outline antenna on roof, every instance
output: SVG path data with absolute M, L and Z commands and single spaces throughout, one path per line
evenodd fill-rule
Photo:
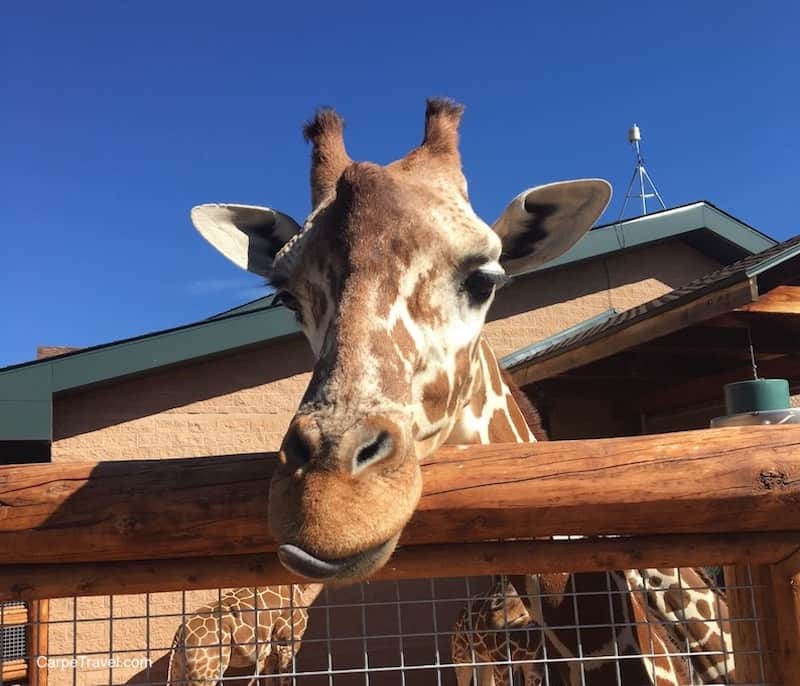
M 633 198 L 640 198 L 642 207 L 642 215 L 648 214 L 647 205 L 647 199 L 656 198 L 662 209 L 667 209 L 652 179 L 646 170 L 643 157 L 640 149 L 641 133 L 638 126 L 635 122 L 632 127 L 628 131 L 628 139 L 633 149 L 635 155 L 636 161 L 635 169 L 627 190 L 624 201 L 618 220 L 621 220 L 629 200 Z M 637 176 L 639 181 L 638 187 L 639 193 L 632 192 Z M 646 192 L 646 183 L 649 187 L 651 192 Z

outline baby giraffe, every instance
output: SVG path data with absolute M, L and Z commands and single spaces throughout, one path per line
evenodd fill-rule
M 201 607 L 183 622 L 176 632 L 171 649 L 168 671 L 168 686 L 212 686 L 221 680 L 228 667 L 254 667 L 254 672 L 249 686 L 256 684 L 260 675 L 285 673 L 291 668 L 292 660 L 300 649 L 300 643 L 308 624 L 308 608 L 322 590 L 322 584 L 301 584 L 238 589 L 224 594 L 218 602 Z M 290 682 L 288 676 L 279 676 L 280 686 L 287 686 Z
M 470 686 L 474 674 L 477 680 L 477 686 L 506 686 L 510 683 L 509 674 L 510 670 L 522 669 L 524 686 L 540 686 L 543 677 L 537 665 L 527 662 L 536 658 L 542 646 L 542 634 L 538 626 L 532 625 L 532 618 L 513 585 L 500 577 L 485 594 L 474 597 L 469 606 L 464 608 L 456 622 L 451 642 L 452 657 L 455 667 L 458 686 Z

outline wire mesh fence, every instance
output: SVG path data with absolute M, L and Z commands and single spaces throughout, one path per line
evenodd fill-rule
M 310 585 L 52 599 L 46 622 L 2 623 L 1 684 L 36 682 L 55 685 L 136 684 L 265 684 L 334 685 L 478 684 L 555 686 L 734 683 L 734 665 L 745 658 L 761 665 L 760 678 L 746 683 L 767 684 L 760 628 L 765 620 L 756 601 L 759 585 L 749 576 L 720 592 L 709 589 L 709 574 L 690 568 L 536 576 L 468 577 L 365 583 L 343 588 L 323 588 Z M 31 632 L 47 632 L 47 654 L 34 656 L 29 650 Z M 731 633 L 746 626 L 752 637 L 745 648 L 732 644 Z M 728 615 L 726 598 L 736 593 L 738 613 Z M 23 662 L 26 673 L 5 668 Z M 0 606 L 7 616 L 12 606 Z

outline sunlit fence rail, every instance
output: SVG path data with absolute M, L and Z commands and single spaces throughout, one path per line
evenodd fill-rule
M 453 633 L 464 608 L 489 597 L 499 575 L 507 575 L 531 616 L 523 626 L 527 641 L 535 641 L 537 605 L 555 596 L 575 610 L 554 629 L 576 637 L 577 655 L 554 654 L 547 639 L 539 650 L 495 660 L 514 684 L 528 676 L 549 684 L 569 683 L 571 673 L 590 685 L 600 662 L 613 658 L 616 680 L 601 683 L 626 684 L 626 666 L 637 658 L 624 653 L 615 637 L 612 656 L 587 649 L 588 637 L 604 632 L 616 636 L 667 620 L 643 619 L 617 608 L 613 598 L 630 598 L 630 590 L 615 585 L 615 570 L 716 566 L 731 612 L 727 620 L 734 643 L 718 652 L 734 652 L 737 683 L 800 684 L 800 428 L 751 427 L 619 439 L 445 448 L 423 466 L 425 494 L 396 554 L 374 582 L 345 589 L 326 589 L 311 606 L 302 651 L 292 653 L 281 675 L 298 683 L 456 683 L 456 664 L 476 671 L 487 662 L 474 657 L 454 663 Z M 9 466 L 0 469 L 0 599 L 25 602 L 23 657 L 4 646 L 3 666 L 21 659 L 26 671 L 3 669 L 3 684 L 26 680 L 42 683 L 165 683 L 175 633 L 205 607 L 209 626 L 232 606 L 228 589 L 256 589 L 299 581 L 277 564 L 268 526 L 266 497 L 272 462 L 263 455 L 89 464 Z M 592 575 L 608 580 L 601 593 L 608 611 L 586 623 L 580 599 L 601 592 L 581 585 Z M 575 576 L 559 591 L 536 588 L 529 575 L 568 571 L 591 573 Z M 692 672 L 690 639 L 675 628 L 668 650 L 686 658 L 689 683 L 698 679 Z M 249 609 L 243 599 L 237 615 L 263 623 L 257 599 Z M 229 644 L 208 629 L 209 655 Z M 237 644 L 266 647 L 272 639 L 256 635 Z M 669 588 L 644 588 L 654 602 Z M 668 621 L 679 628 L 693 619 L 679 614 Z M 3 621 L 3 637 L 20 630 Z M 224 676 L 235 677 L 235 665 Z

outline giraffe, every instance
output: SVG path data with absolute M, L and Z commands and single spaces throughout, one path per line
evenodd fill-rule
M 311 145 L 311 211 L 301 228 L 290 216 L 270 208 L 230 204 L 201 205 L 192 209 L 192 221 L 202 236 L 235 264 L 267 278 L 286 307 L 293 310 L 316 358 L 310 382 L 284 437 L 269 491 L 269 523 L 279 547 L 278 556 L 285 568 L 311 580 L 340 583 L 364 579 L 387 562 L 421 495 L 420 461 L 446 442 L 465 444 L 536 440 L 519 405 L 520 395 L 504 381 L 497 358 L 480 332 L 496 291 L 511 276 L 537 268 L 564 253 L 586 233 L 611 200 L 610 184 L 598 178 L 552 183 L 526 190 L 514 197 L 491 228 L 479 218 L 470 205 L 458 147 L 458 133 L 463 107 L 448 100 L 430 99 L 427 106 L 423 142 L 399 160 L 385 166 L 351 160 L 344 145 L 343 119 L 331 109 L 321 109 L 302 131 Z M 563 658 L 574 657 L 582 650 L 574 638 L 566 640 L 551 619 L 569 605 L 564 593 L 549 596 L 536 619 L 544 628 L 547 644 Z M 606 575 L 564 575 L 529 577 L 532 585 L 591 584 Z M 590 623 L 594 609 L 583 599 L 579 602 L 581 619 Z M 714 614 L 705 624 L 711 632 L 720 630 Z M 632 594 L 624 575 L 613 575 Z M 664 633 L 655 620 L 648 628 Z M 646 618 L 659 618 L 649 606 Z
M 525 686 L 540 686 L 542 679 L 535 664 L 529 662 L 538 658 L 542 639 L 540 627 L 531 626 L 531 616 L 513 584 L 499 578 L 486 593 L 475 597 L 462 611 L 455 624 L 451 641 L 451 653 L 455 667 L 458 686 L 470 686 L 474 674 L 477 678 L 477 686 L 505 686 L 509 683 L 508 671 L 514 668 L 516 663 L 522 662 L 523 682 Z
M 701 684 L 729 684 L 736 674 L 732 658 L 733 650 L 728 607 L 725 597 L 717 588 L 702 568 L 660 569 L 626 570 L 625 574 L 630 590 L 646 596 L 646 603 L 666 626 L 674 644 L 690 652 L 694 673 Z
M 260 675 L 285 673 L 291 669 L 292 661 L 301 647 L 300 643 L 308 625 L 308 608 L 322 590 L 323 584 L 299 584 L 237 589 L 224 594 L 218 602 L 200 607 L 180 625 L 174 637 L 169 660 L 167 685 L 210 686 L 221 680 L 228 667 L 254 667 L 254 675 L 250 682 L 252 686 Z M 283 686 L 290 684 L 288 677 L 282 676 L 278 679 Z

